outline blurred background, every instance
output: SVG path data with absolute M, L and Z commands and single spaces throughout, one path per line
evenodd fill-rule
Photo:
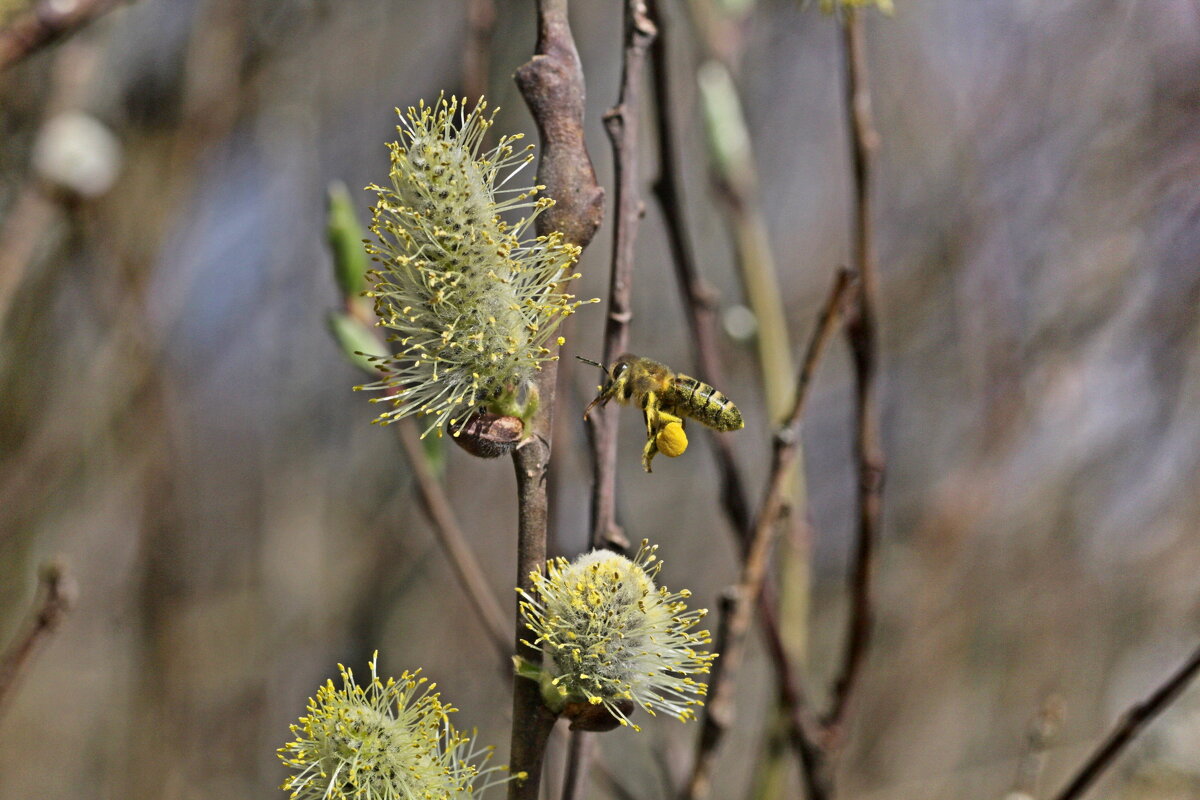
M 385 179 L 396 106 L 485 86 L 502 130 L 536 132 L 510 77 L 534 48 L 533 3 L 497 0 L 487 57 L 471 62 L 466 0 L 139 0 L 0 74 L 0 644 L 12 639 L 33 605 L 39 564 L 57 558 L 78 584 L 78 603 L 33 660 L 0 715 L 0 798 L 281 798 L 276 750 L 320 681 L 380 650 L 383 674 L 421 666 L 461 711 L 456 722 L 507 753 L 509 688 L 422 514 L 395 431 L 369 425 L 374 409 L 350 388 L 363 380 L 329 338 L 324 316 L 339 303 L 324 238 L 324 190 L 341 179 L 364 212 L 372 197 L 357 187 Z M 898 1 L 894 17 L 868 14 L 868 58 L 882 148 L 876 190 L 882 321 L 882 410 L 888 463 L 877 633 L 839 778 L 845 798 L 1000 798 L 1024 781 L 1039 720 L 1050 720 L 1041 786 L 1056 787 L 1125 709 L 1173 670 L 1200 638 L 1200 11 L 1197 0 Z M 726 59 L 740 91 L 759 174 L 756 194 L 797 352 L 836 267 L 848 261 L 849 182 L 838 28 L 833 20 L 794 0 L 663 1 L 688 219 L 705 276 L 721 294 L 726 392 L 748 417 L 736 454 L 759 496 L 771 440 L 736 263 L 729 208 L 712 185 L 695 72 L 706 57 Z M 711 607 L 737 570 L 704 435 L 686 456 L 641 473 L 637 414 L 622 415 L 619 514 L 629 536 L 661 542 L 665 582 Z M 822 697 L 839 651 L 854 497 L 848 352 L 839 340 L 824 362 L 806 420 L 805 445 L 814 540 L 807 683 Z M 633 349 L 687 371 L 694 368 L 659 211 L 648 192 L 658 168 L 649 122 L 643 135 L 646 216 L 638 242 Z M 515 507 L 511 464 L 476 460 L 450 447 L 443 482 L 506 610 L 515 580 Z M 1200 690 L 1192 689 L 1123 758 L 1098 797 L 1200 797 Z M 580 411 L 595 389 L 596 371 L 564 361 L 554 459 L 554 551 L 574 555 L 586 542 L 590 470 Z M 576 0 L 571 10 L 589 93 L 589 148 L 611 202 L 611 155 L 600 117 L 617 99 L 622 31 L 618 3 Z M 699 728 L 662 721 L 601 737 L 603 754 L 641 798 L 665 798 Z M 737 728 L 723 748 L 714 797 L 744 797 L 762 747 L 771 675 L 755 642 L 739 688 Z M 579 296 L 604 295 L 612 231 L 607 222 L 583 256 Z M 570 322 L 568 352 L 600 357 L 603 307 L 587 306 Z M 28 0 L 3 0 L 0 27 L 27 12 Z M 552 751 L 548 777 L 558 781 L 562 751 Z

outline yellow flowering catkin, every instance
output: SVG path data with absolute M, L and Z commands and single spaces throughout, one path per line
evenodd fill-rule
M 630 701 L 651 714 L 661 710 L 683 721 L 695 718 L 695 707 L 702 705 L 708 687 L 691 676 L 707 673 L 716 655 L 697 648 L 712 642 L 708 631 L 689 632 L 708 612 L 704 609 L 688 611 L 685 602 L 691 592 L 671 593 L 653 582 L 661 567 L 654 547 L 644 540 L 634 559 L 605 550 L 592 551 L 571 562 L 561 558 L 549 561 L 545 571 L 532 574 L 533 592 L 521 592 L 520 612 L 537 639 L 530 645 L 542 649 L 550 658 L 551 682 L 566 701 L 603 705 L 622 724 L 640 730 L 620 707 Z
M 295 771 L 281 786 L 293 800 L 412 800 L 416 798 L 453 798 L 475 800 L 488 788 L 511 779 L 504 767 L 477 767 L 491 757 L 491 748 L 480 748 L 450 724 L 448 717 L 456 709 L 442 702 L 419 672 L 404 672 L 399 679 L 380 680 L 376 670 L 377 654 L 370 664 L 371 680 L 366 687 L 357 685 L 350 670 L 339 664 L 343 687 L 337 689 L 331 679 L 309 700 L 307 712 L 290 728 L 295 739 L 277 751 L 284 764 Z
M 495 146 L 483 152 L 482 142 L 495 117 L 482 100 L 468 112 L 466 101 L 443 98 L 430 107 L 422 103 L 402 114 L 398 141 L 391 143 L 390 187 L 370 186 L 378 195 L 371 228 L 378 239 L 367 248 L 379 266 L 368 274 L 379 324 L 390 330 L 396 353 L 371 359 L 383 375 L 380 381 L 356 388 L 389 392 L 371 401 L 391 404 L 375 421 L 384 424 L 415 413 L 430 418 L 424 433 L 447 427 L 457 433 L 475 409 L 511 400 L 527 388 L 542 364 L 554 357 L 546 344 L 559 323 L 582 303 L 560 290 L 563 282 L 579 276 L 570 273 L 580 250 L 557 234 L 531 236 L 531 223 L 553 200 L 538 196 L 541 186 L 509 187 L 510 181 L 533 160 L 532 144 L 518 151 L 513 147 L 522 135 L 502 136 Z M 525 214 L 514 221 L 505 221 L 504 214 Z

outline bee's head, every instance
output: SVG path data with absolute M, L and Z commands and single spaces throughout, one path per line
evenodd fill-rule
M 597 395 L 586 408 L 583 415 L 585 420 L 593 408 L 598 405 L 602 407 L 612 398 L 623 396 L 631 373 L 631 362 L 634 356 L 621 356 L 608 370 L 598 362 L 577 356 L 581 361 L 598 367 L 605 371 L 605 380 Z

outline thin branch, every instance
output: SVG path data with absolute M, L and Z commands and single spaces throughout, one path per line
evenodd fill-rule
M 604 123 L 613 148 L 615 180 L 615 220 L 603 362 L 610 364 L 627 349 L 636 237 L 642 210 L 638 189 L 639 173 L 638 141 L 642 74 L 646 52 L 658 31 L 647 12 L 644 0 L 626 0 L 624 7 L 624 51 L 621 86 L 617 104 L 606 113 Z M 591 545 L 624 551 L 629 543 L 615 521 L 615 504 L 618 407 L 614 405 L 594 411 L 589 417 L 593 445 L 592 454 L 595 474 L 592 501 Z
M 687 231 L 681 166 L 676 147 L 677 133 L 670 103 L 670 74 L 667 38 L 669 29 L 655 2 L 651 5 L 661 32 L 652 49 L 656 123 L 660 170 L 653 189 L 664 218 L 677 280 L 701 377 L 718 386 L 724 385 L 717 350 L 715 295 L 701 277 Z M 768 576 L 760 593 L 758 605 L 761 626 L 776 675 L 776 690 L 787 726 L 788 737 L 805 767 L 804 774 L 811 798 L 827 795 L 823 788 L 826 778 L 825 759 L 818 743 L 822 737 L 798 678 L 794 674 L 775 614 L 774 592 Z M 752 522 L 741 473 L 734 456 L 731 438 L 713 435 L 714 453 L 722 480 L 721 505 L 744 553 L 752 533 Z M 715 742 L 698 747 L 703 753 L 715 748 Z M 724 648 L 718 635 L 718 653 Z
M 0 31 L 0 71 L 5 70 L 41 49 L 81 28 L 120 5 L 119 0 L 74 0 L 68 3 L 57 0 L 40 0 L 31 10 L 21 15 L 16 20 Z
M 642 0 L 626 0 L 624 4 L 624 42 L 621 85 L 617 102 L 604 116 L 605 127 L 614 152 L 615 217 L 603 361 L 609 365 L 628 348 L 636 238 L 643 209 L 638 190 L 639 174 L 639 130 L 642 76 L 647 50 L 658 32 Z M 617 456 L 618 408 L 614 405 L 594 411 L 589 417 L 594 477 L 592 493 L 590 547 L 625 551 L 630 544 L 615 519 Z M 572 733 L 561 800 L 577 800 L 584 796 L 592 746 L 588 745 L 589 733 L 579 730 Z
M 707 792 L 712 763 L 719 743 L 728 724 L 728 714 L 725 710 L 742 657 L 753 610 L 757 606 L 766 572 L 766 566 L 780 515 L 783 510 L 790 469 L 799 454 L 799 427 L 811 389 L 813 374 L 828 343 L 837 329 L 842 305 L 851 284 L 847 271 L 839 270 L 810 338 L 797 380 L 795 397 L 785 425 L 776 438 L 767 490 L 757 515 L 735 595 L 725 621 L 724 646 L 712 672 L 709 700 L 705 708 L 695 762 L 684 798 L 703 797 Z M 799 734 L 806 738 L 811 734 L 802 730 Z
M 511 673 L 511 631 L 499 602 L 489 586 L 485 572 L 476 558 L 457 519 L 452 506 L 441 484 L 434 475 L 423 450 L 414 421 L 409 417 L 398 422 L 398 434 L 416 480 L 426 512 L 433 525 L 433 531 L 469 601 L 484 628 L 488 639 L 497 651 L 506 677 Z
M 683 304 L 700 379 L 716 386 L 725 386 L 717 352 L 716 294 L 701 278 L 685 222 L 681 163 L 676 150 L 676 131 L 669 100 L 671 94 L 665 23 L 656 3 L 651 6 L 661 31 L 652 48 L 654 100 L 659 166 L 659 173 L 652 189 L 662 212 L 676 277 Z M 750 511 L 744 483 L 733 454 L 730 438 L 713 433 L 710 437 L 721 478 L 721 505 L 738 535 L 750 530 Z
M 548 404 L 544 398 L 533 424 L 534 435 L 515 450 L 513 456 L 517 486 L 518 510 L 517 587 L 526 592 L 534 592 L 531 575 L 542 568 L 546 559 L 547 504 L 546 479 L 550 453 L 549 433 L 551 429 Z M 509 764 L 514 773 L 525 773 L 526 778 L 510 781 L 508 793 L 509 800 L 538 800 L 546 743 L 558 717 L 543 704 L 538 682 L 514 675 L 513 720 Z M 534 664 L 541 664 L 542 652 L 531 644 L 535 638 L 517 610 L 516 654 Z M 553 391 L 554 365 L 550 363 L 548 371 L 551 377 L 541 387 Z
M 40 570 L 38 595 L 31 613 L 8 649 L 0 659 L 0 712 L 5 708 L 19 676 L 40 645 L 57 627 L 73 603 L 77 594 L 77 588 L 74 582 L 59 565 L 47 564 Z
M 1055 800 L 1076 800 L 1084 795 L 1100 776 L 1111 766 L 1126 747 L 1148 724 L 1171 704 L 1200 672 L 1200 647 L 1198 647 L 1178 670 L 1144 700 L 1134 705 L 1126 711 L 1108 736 L 1055 797 Z
M 603 191 L 597 184 L 584 139 L 583 120 L 585 105 L 583 74 L 567 17 L 567 0 L 538 0 L 538 37 L 534 57 L 516 71 L 515 80 L 533 116 L 541 137 L 539 178 L 556 204 L 538 217 L 536 224 L 539 235 L 560 231 L 569 242 L 584 248 L 591 240 L 603 216 Z M 513 452 L 518 505 L 517 586 L 526 591 L 533 591 L 530 575 L 545 564 L 548 520 L 547 473 L 549 467 L 557 362 L 546 362 L 536 384 L 541 404 L 529 430 L 529 437 Z M 546 742 L 557 718 L 543 704 L 538 683 L 514 675 L 513 718 L 509 765 L 515 773 L 525 773 L 525 779 L 509 782 L 508 800 L 538 800 Z M 541 664 L 543 654 L 529 643 L 534 640 L 516 607 L 515 653 L 532 663 Z
M 596 743 L 594 737 L 588 735 L 587 731 L 578 730 L 570 732 L 565 771 L 563 781 L 563 788 L 559 800 L 581 800 L 585 795 L 585 786 Z
M 0 227 L 0 330 L 2 328 L 27 272 L 35 259 L 39 246 L 43 245 L 46 233 L 61 216 L 60 209 L 32 180 L 20 192 Z
M 857 471 L 857 530 L 850 582 L 850 608 L 841 667 L 834 685 L 832 704 L 825 721 L 833 739 L 838 738 L 859 679 L 871 637 L 873 618 L 872 580 L 876 545 L 881 523 L 884 461 L 879 432 L 877 375 L 878 353 L 877 320 L 877 280 L 872 235 L 872 181 L 875 155 L 880 141 L 872 118 L 865 48 L 863 19 L 853 7 L 844 8 L 843 46 L 845 61 L 845 99 L 848 111 L 853 173 L 853 257 L 857 285 L 848 310 L 845 332 L 851 351 L 855 375 L 855 455 Z

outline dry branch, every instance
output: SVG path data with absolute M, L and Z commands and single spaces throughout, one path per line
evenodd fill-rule
M 423 450 L 415 424 L 410 417 L 398 422 L 398 434 L 413 472 L 427 514 L 433 525 L 434 533 L 481 623 L 489 640 L 499 654 L 504 676 L 511 672 L 511 631 L 499 602 L 489 586 L 486 574 L 476 558 L 458 521 L 448 497 L 431 469 Z
M 555 205 L 537 218 L 538 234 L 560 231 L 568 241 L 583 247 L 591 241 L 603 215 L 603 190 L 598 186 L 585 143 L 583 124 L 585 101 L 583 76 L 567 15 L 567 0 L 538 0 L 538 36 L 534 57 L 516 71 L 515 79 L 537 125 L 542 140 L 538 176 Z M 517 485 L 518 513 L 517 587 L 532 592 L 530 573 L 545 563 L 548 521 L 547 474 L 549 464 L 557 363 L 546 363 L 537 382 L 540 404 L 527 438 L 513 453 Z M 515 772 L 526 772 L 526 779 L 509 782 L 508 800 L 537 800 L 547 739 L 557 718 L 542 703 L 539 686 L 533 681 L 514 676 L 513 720 L 509 766 Z M 541 664 L 542 652 L 524 642 L 532 639 L 517 608 L 515 652 L 533 664 Z
M 845 330 L 852 356 L 855 378 L 855 456 L 857 472 L 857 527 L 850 583 L 850 606 L 844 650 L 831 708 L 824 722 L 836 739 L 841 730 L 867 653 L 873 622 L 872 576 L 881 521 L 884 463 L 879 430 L 877 373 L 878 357 L 877 315 L 877 281 L 872 235 L 872 180 L 879 137 L 873 124 L 865 51 L 863 19 L 853 7 L 844 9 L 843 47 L 845 56 L 845 100 L 848 108 L 853 177 L 853 263 L 857 283 L 847 314 Z
M 57 627 L 75 600 L 77 589 L 73 581 L 58 565 L 50 564 L 42 568 L 39 575 L 38 595 L 29 618 L 22 626 L 9 648 L 0 659 L 0 712 L 6 706 L 20 674 L 27 665 L 40 645 Z
M 707 792 L 713 759 L 728 722 L 728 714 L 725 709 L 742 656 L 753 610 L 758 603 L 766 571 L 766 565 L 784 503 L 790 468 L 798 455 L 799 427 L 808 399 L 816 367 L 840 320 L 840 309 L 852 282 L 845 271 L 839 271 L 810 338 L 796 384 L 796 392 L 786 424 L 776 438 L 767 490 L 756 517 L 735 595 L 723 624 L 729 628 L 718 637 L 725 639 L 721 657 L 715 664 L 710 683 L 710 698 L 703 714 L 702 729 L 692 773 L 684 797 L 689 798 L 703 797 Z
M 1126 711 L 1108 736 L 1055 797 L 1054 800 L 1078 800 L 1113 763 L 1130 742 L 1156 717 L 1178 697 L 1200 671 L 1200 648 L 1197 648 L 1179 669 L 1144 700 L 1136 704 Z

